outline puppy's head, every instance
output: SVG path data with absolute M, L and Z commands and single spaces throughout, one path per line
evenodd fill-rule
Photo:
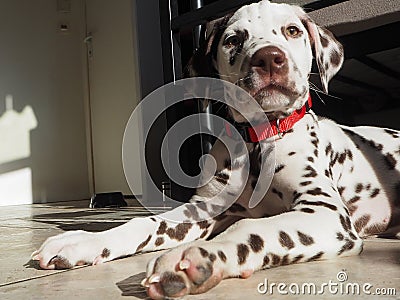
M 272 118 L 278 118 L 286 116 L 303 106 L 308 97 L 309 85 L 308 80 L 312 65 L 313 55 L 318 66 L 323 88 L 327 92 L 329 80 L 337 73 L 343 62 L 343 48 L 330 32 L 316 25 L 300 7 L 284 4 L 276 4 L 265 0 L 241 8 L 234 13 L 207 24 L 205 38 L 200 47 L 195 53 L 189 63 L 189 76 L 208 76 L 220 78 L 240 86 L 253 96 L 265 112 Z M 246 104 L 237 105 L 237 109 L 231 109 L 231 113 L 237 122 L 243 121 L 240 112 L 246 112 Z

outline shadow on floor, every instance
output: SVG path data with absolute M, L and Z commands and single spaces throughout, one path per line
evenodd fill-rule
M 136 297 L 140 299 L 151 299 L 147 296 L 145 288 L 139 283 L 145 278 L 146 274 L 145 272 L 141 272 L 141 273 L 136 274 L 129 277 L 121 281 L 116 283 L 117 287 L 122 291 L 122 296 L 132 296 Z
M 32 216 L 32 221 L 51 225 L 55 225 L 56 227 L 65 231 L 74 230 L 83 230 L 93 232 L 97 232 L 107 230 L 116 227 L 125 223 L 136 215 L 133 214 L 125 214 L 121 216 L 117 216 L 117 221 L 115 215 L 113 216 L 110 214 L 118 214 L 118 211 L 114 210 L 110 210 L 104 211 L 94 210 L 96 211 L 87 211 L 69 212 L 41 214 L 37 214 Z M 86 218 L 97 219 L 88 221 Z
M 101 222 L 84 222 L 86 221 L 70 223 L 61 221 L 40 221 L 40 223 L 43 223 L 58 226 L 56 227 L 65 231 L 78 230 L 82 230 L 92 232 L 98 232 L 110 229 L 126 223 L 127 222 L 107 222 L 109 223 Z

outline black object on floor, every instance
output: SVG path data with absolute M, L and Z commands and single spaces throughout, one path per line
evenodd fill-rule
M 126 207 L 127 203 L 125 202 L 123 194 L 120 192 L 112 192 L 108 193 L 102 193 L 94 194 L 91 198 L 90 204 L 89 207 L 92 208 L 99 208 L 120 207 Z

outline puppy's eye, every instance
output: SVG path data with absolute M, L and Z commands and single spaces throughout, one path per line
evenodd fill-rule
M 291 25 L 286 28 L 286 32 L 285 32 L 288 37 L 290 37 L 295 38 L 299 36 L 302 32 L 297 26 Z
M 231 47 L 235 47 L 239 45 L 240 44 L 240 40 L 239 36 L 235 35 L 232 35 L 228 37 L 224 40 L 224 46 Z

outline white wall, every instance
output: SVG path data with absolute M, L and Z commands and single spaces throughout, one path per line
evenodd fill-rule
M 57 0 L 0 0 L 0 205 L 51 202 L 88 199 L 92 193 L 120 191 L 126 194 L 132 194 L 126 182 L 122 165 L 122 141 L 126 122 L 140 98 L 137 69 L 135 37 L 132 21 L 133 10 L 131 0 L 71 0 L 71 13 L 57 12 Z M 131 165 L 137 170 L 135 189 L 135 194 L 142 194 L 141 168 L 138 144 L 132 151 Z M 83 41 L 86 36 L 86 28 L 93 34 L 93 57 L 86 61 L 86 47 Z M 63 33 L 58 30 L 60 24 L 68 24 L 69 32 Z M 5 103 L 8 98 L 8 110 Z
M 56 7 L 57 0 L 0 0 L 0 124 L 5 111 L 4 100 L 7 94 L 13 97 L 14 111 L 20 112 L 27 106 L 31 106 L 37 121 L 37 127 L 31 130 L 29 152 L 25 157 L 16 157 L 0 164 L 0 205 L 23 203 L 33 200 L 38 203 L 82 199 L 90 197 L 86 146 L 83 90 L 84 82 L 82 69 L 83 63 L 84 9 L 82 0 L 72 0 L 72 12 L 68 14 L 58 14 Z M 66 20 L 72 28 L 68 34 L 62 34 L 57 31 L 58 24 Z M 17 146 L 2 139 L 0 143 L 0 147 L 12 152 Z M 17 130 L 18 125 L 13 125 L 4 131 Z M 23 194 L 20 190 L 27 190 Z
M 139 101 L 140 95 L 138 80 L 137 63 L 135 53 L 134 34 L 132 19 L 133 9 L 131 5 L 132 0 L 120 0 L 116 1 L 102 0 L 87 0 L 87 30 L 93 34 L 93 57 L 89 61 L 91 118 L 93 131 L 93 148 L 95 192 L 121 191 L 125 194 L 132 194 L 126 182 L 122 165 L 122 143 L 125 126 L 131 113 Z M 142 194 L 142 184 L 140 168 L 139 145 L 133 149 L 131 163 L 137 171 L 135 190 L 135 194 Z

